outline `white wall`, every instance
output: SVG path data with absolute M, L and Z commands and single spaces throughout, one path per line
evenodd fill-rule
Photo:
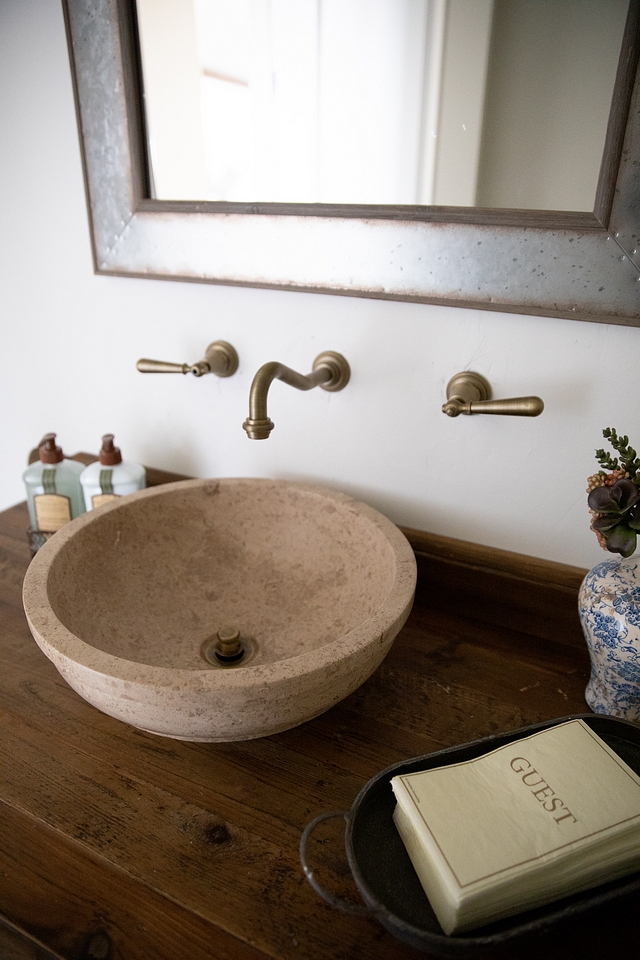
M 127 458 L 199 476 L 256 475 L 317 480 L 365 499 L 403 525 L 589 567 L 604 556 L 589 530 L 584 488 L 604 426 L 613 425 L 640 444 L 640 415 L 637 401 L 639 329 L 412 304 L 206 285 L 94 276 L 92 268 L 84 191 L 62 15 L 57 0 L 0 0 L 0 451 L 0 507 L 24 499 L 21 477 L 28 451 L 46 431 L 55 430 L 66 452 L 97 450 L 102 432 L 113 431 Z M 323 349 L 343 351 L 353 367 L 352 381 L 342 393 L 301 393 L 278 382 L 272 386 L 270 413 L 277 427 L 268 441 L 249 441 L 242 430 L 251 379 L 261 363 L 275 358 L 305 372 Z M 440 411 L 447 379 L 466 367 L 488 376 L 498 397 L 538 393 L 547 407 L 539 419 L 484 417 L 448 419 Z M 240 370 L 232 379 L 144 376 L 134 370 L 140 355 L 180 361 L 198 359 L 207 342 L 221 337 L 234 343 L 241 357 Z

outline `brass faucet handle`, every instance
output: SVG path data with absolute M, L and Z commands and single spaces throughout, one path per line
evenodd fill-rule
M 142 358 L 138 360 L 136 365 L 138 370 L 143 373 L 179 373 L 184 374 L 191 373 L 195 376 L 199 377 L 212 372 L 219 377 L 224 378 L 231 376 L 236 372 L 239 362 L 238 354 L 233 346 L 227 342 L 219 340 L 212 343 L 207 347 L 204 359 L 192 364 L 182 364 Z
M 450 417 L 456 417 L 461 414 L 467 415 L 484 414 L 537 417 L 544 411 L 544 404 L 540 397 L 534 396 L 521 397 L 498 400 L 491 399 L 491 388 L 487 380 L 479 374 L 468 371 L 454 375 L 447 386 L 447 401 L 441 410 Z
M 185 374 L 191 371 L 191 366 L 188 364 L 181 364 L 162 361 L 146 358 L 142 358 L 137 361 L 136 367 L 140 373 L 180 373 Z
M 442 408 L 443 412 L 452 417 L 462 414 L 466 415 L 485 414 L 519 416 L 527 416 L 531 417 L 540 415 L 544 409 L 544 402 L 538 396 L 526 396 L 528 397 L 511 398 L 503 400 L 494 400 L 465 403 L 456 398 L 450 399 Z

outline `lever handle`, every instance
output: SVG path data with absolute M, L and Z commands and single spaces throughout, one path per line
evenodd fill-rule
M 449 416 L 484 414 L 519 416 L 538 416 L 544 411 L 544 404 L 540 397 L 532 396 L 495 400 L 491 399 L 491 389 L 487 380 L 478 374 L 467 371 L 455 375 L 447 386 L 447 402 L 442 406 L 442 411 Z
M 540 397 L 534 396 L 523 397 L 492 401 L 492 400 L 462 403 L 456 397 L 443 405 L 443 412 L 452 417 L 462 414 L 470 415 L 479 414 L 486 414 L 535 417 L 543 412 L 544 404 Z
M 176 373 L 185 374 L 190 373 L 198 377 L 211 372 L 222 378 L 229 377 L 236 372 L 239 362 L 238 355 L 233 346 L 225 341 L 215 341 L 207 347 L 204 359 L 192 364 L 182 364 L 142 358 L 138 360 L 136 365 L 138 370 L 143 373 Z
M 141 358 L 137 362 L 136 366 L 139 372 L 146 373 L 180 373 L 185 374 L 191 371 L 191 366 L 188 364 L 181 364 L 162 361 L 145 358 Z

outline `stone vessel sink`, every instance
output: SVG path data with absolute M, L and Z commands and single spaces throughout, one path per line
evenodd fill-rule
M 374 509 L 343 494 L 315 485 L 257 479 L 188 480 L 140 491 L 94 510 L 70 522 L 42 547 L 30 565 L 24 584 L 24 606 L 34 638 L 72 688 L 101 711 L 143 730 L 170 737 L 196 741 L 231 741 L 260 737 L 293 727 L 322 713 L 359 687 L 381 663 L 412 607 L 416 574 L 415 557 L 406 539 L 394 524 Z M 243 660 L 222 667 L 211 654 L 217 631 L 236 627 L 247 649 Z

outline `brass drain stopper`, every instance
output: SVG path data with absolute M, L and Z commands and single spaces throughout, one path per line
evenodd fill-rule
M 217 631 L 217 642 L 214 650 L 216 659 L 222 663 L 231 663 L 239 661 L 244 655 L 245 651 L 240 636 L 239 630 L 234 627 L 223 627 Z

